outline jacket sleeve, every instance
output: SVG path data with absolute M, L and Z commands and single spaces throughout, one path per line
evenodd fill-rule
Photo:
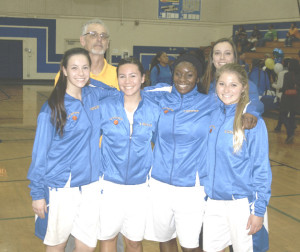
M 264 111 L 264 106 L 262 102 L 260 101 L 257 88 L 255 84 L 251 81 L 249 81 L 249 98 L 250 102 L 246 108 L 246 113 L 252 114 L 253 115 L 258 118 L 259 117 L 261 116 Z
M 271 187 L 272 175 L 271 168 L 269 160 L 269 156 L 268 135 L 265 123 L 260 117 L 257 124 L 256 128 L 249 131 L 250 136 L 248 140 L 248 144 L 251 158 L 252 162 L 252 181 L 254 202 L 254 215 L 261 217 L 263 217 L 271 195 Z
M 173 87 L 166 83 L 159 83 L 154 86 L 149 86 L 144 88 L 144 95 L 149 99 L 152 101 L 157 102 L 159 102 L 165 94 L 171 92 L 172 88 Z
M 41 112 L 38 117 L 36 133 L 33 147 L 32 156 L 32 161 L 28 173 L 27 177 L 30 181 L 29 186 L 31 190 L 30 194 L 33 200 L 45 199 L 45 194 L 44 190 L 45 186 L 45 176 L 47 169 L 47 157 L 48 151 L 50 147 L 55 129 L 50 121 L 50 117 L 48 113 Z

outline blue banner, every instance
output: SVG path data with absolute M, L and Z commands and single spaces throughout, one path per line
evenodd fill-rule
M 162 19 L 170 19 L 189 20 L 200 20 L 201 0 L 159 0 L 159 10 L 158 17 Z

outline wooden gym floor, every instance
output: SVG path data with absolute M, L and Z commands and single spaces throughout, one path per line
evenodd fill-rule
M 34 218 L 26 175 L 31 161 L 31 154 L 35 131 L 37 115 L 42 105 L 49 95 L 52 88 L 52 85 L 25 85 L 1 84 L 0 89 L 0 197 L 1 202 L 0 213 L 0 252 L 37 252 L 45 251 L 41 241 L 34 236 Z M 296 132 L 294 143 L 289 145 L 283 143 L 286 137 L 285 128 L 278 134 L 273 131 L 277 118 L 271 115 L 264 117 L 269 131 L 270 158 L 273 172 L 272 195 L 268 209 L 269 218 L 270 252 L 295 252 L 300 251 L 300 130 L 299 123 Z M 144 252 L 154 252 L 159 251 L 157 243 L 144 241 Z

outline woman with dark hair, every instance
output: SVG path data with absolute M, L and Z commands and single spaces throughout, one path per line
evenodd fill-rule
M 296 125 L 295 120 L 295 115 L 297 111 L 297 106 L 299 106 L 300 79 L 299 61 L 295 59 L 290 59 L 288 66 L 288 72 L 284 76 L 281 101 L 280 106 L 280 114 L 282 117 L 280 120 L 282 121 L 286 128 L 287 133 L 287 137 L 285 143 L 289 144 L 293 143 L 295 128 Z
M 101 155 L 101 169 L 103 172 L 103 179 L 101 179 L 100 210 L 100 226 L 98 238 L 100 241 L 100 248 L 102 252 L 107 252 L 116 251 L 117 234 L 120 232 L 124 235 L 127 251 L 142 251 L 142 241 L 144 237 L 145 226 L 148 201 L 147 195 L 148 185 L 147 181 L 152 162 L 152 155 L 151 140 L 155 131 L 160 112 L 159 106 L 147 98 L 141 88 L 145 78 L 144 70 L 142 64 L 137 59 L 131 58 L 120 60 L 117 70 L 117 74 L 120 90 L 116 95 L 108 97 L 100 102 L 100 125 L 102 138 Z
M 205 163 L 206 161 L 206 147 L 210 117 L 210 112 L 218 106 L 215 101 L 215 97 L 203 94 L 197 91 L 201 89 L 200 80 L 202 76 L 203 68 L 203 62 L 200 62 L 194 55 L 188 54 L 184 54 L 176 59 L 174 63 L 173 82 L 171 93 L 165 92 L 147 92 L 150 93 L 163 93 L 157 100 L 162 111 L 158 122 L 154 150 L 154 159 L 152 168 L 150 181 L 151 209 L 149 218 L 147 224 L 145 239 L 152 240 L 160 242 L 160 247 L 161 251 L 177 251 L 177 246 L 175 238 L 177 236 L 183 251 L 199 251 L 199 236 L 201 228 L 205 202 L 204 197 L 203 179 L 206 175 Z
M 236 48 L 232 40 L 225 38 L 221 38 L 215 42 L 210 52 L 206 69 L 203 79 L 203 87 L 206 93 L 215 93 L 215 85 L 216 87 L 215 78 L 215 74 L 216 70 L 220 68 L 224 65 L 228 63 L 238 63 L 238 56 Z M 251 103 L 247 106 L 246 111 L 243 115 L 243 122 L 246 128 L 251 128 L 256 125 L 257 117 L 263 113 L 264 107 L 261 101 L 260 103 L 258 92 L 256 86 L 253 82 L 249 81 L 249 95 Z
M 158 83 L 166 83 L 171 85 L 172 81 L 172 75 L 171 70 L 169 64 L 169 60 L 168 56 L 165 52 L 161 51 L 154 55 L 156 56 L 152 59 L 150 69 L 150 74 L 151 86 L 153 86 L 157 84 Z
M 99 194 L 100 157 L 99 144 L 100 133 L 99 98 L 108 92 L 99 88 L 88 87 L 91 62 L 88 51 L 81 48 L 74 48 L 65 52 L 61 61 L 60 76 L 57 83 L 48 100 L 42 107 L 38 117 L 37 127 L 32 156 L 32 161 L 28 174 L 32 199 L 32 206 L 37 218 L 35 224 L 37 236 L 44 241 L 47 251 L 64 251 L 68 239 L 71 233 L 75 238 L 76 251 L 94 251 L 97 243 L 97 228 L 99 212 Z

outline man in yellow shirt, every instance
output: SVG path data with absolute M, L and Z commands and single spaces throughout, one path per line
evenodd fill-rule
M 82 26 L 82 32 L 80 38 L 80 43 L 87 51 L 88 49 L 92 62 L 90 75 L 91 81 L 94 80 L 100 81 L 109 86 L 119 89 L 117 78 L 116 67 L 113 66 L 107 63 L 106 58 L 105 60 L 104 55 L 109 45 L 109 35 L 110 37 L 109 31 L 107 27 L 102 20 L 95 19 L 87 22 Z M 56 84 L 59 77 L 59 72 L 54 79 Z
M 291 26 L 286 36 L 285 43 L 285 47 L 292 47 L 292 42 L 295 41 L 299 41 L 300 39 L 300 33 L 297 27 L 296 21 L 295 23 L 294 21 L 292 24 L 291 22 Z

